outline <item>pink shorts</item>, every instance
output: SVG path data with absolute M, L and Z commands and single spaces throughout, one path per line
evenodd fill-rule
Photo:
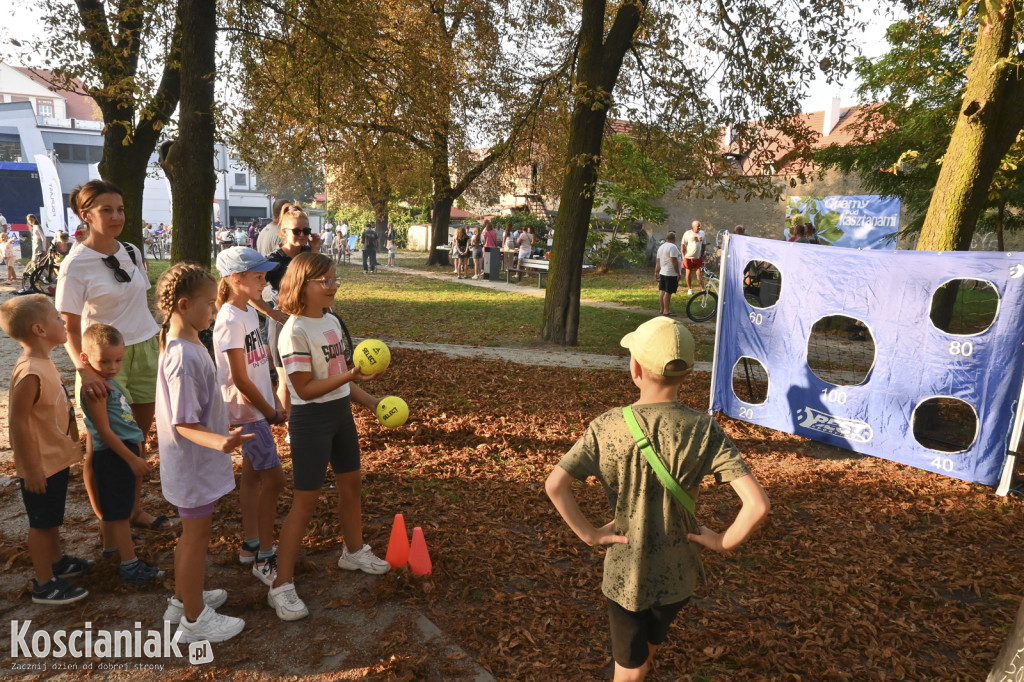
M 209 504 L 194 508 L 190 508 L 178 507 L 178 513 L 180 518 L 186 519 L 195 519 L 207 517 L 213 514 L 215 503 L 209 503 Z

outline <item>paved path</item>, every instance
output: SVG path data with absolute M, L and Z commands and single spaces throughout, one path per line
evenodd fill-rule
M 387 339 L 386 343 L 392 347 L 412 349 L 438 353 L 453 358 L 480 358 L 536 366 L 553 366 L 626 371 L 629 364 L 628 356 L 613 356 L 568 350 L 500 347 L 483 347 L 467 345 L 424 343 Z M 711 362 L 696 362 L 694 371 L 711 372 Z

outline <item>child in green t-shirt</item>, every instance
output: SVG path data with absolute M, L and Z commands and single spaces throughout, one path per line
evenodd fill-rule
M 681 323 L 659 316 L 643 324 L 622 339 L 621 345 L 631 351 L 630 375 L 641 394 L 631 407 L 639 426 L 670 475 L 694 499 L 703 477 L 713 474 L 718 483 L 730 483 L 743 504 L 737 516 L 723 534 L 699 524 L 658 478 L 632 435 L 620 407 L 609 411 L 593 420 L 582 437 L 560 461 L 546 480 L 546 492 L 567 524 L 588 546 L 608 545 L 602 587 L 608 603 L 616 681 L 644 680 L 657 647 L 666 640 L 671 622 L 693 594 L 698 574 L 703 576 L 699 545 L 721 552 L 731 551 L 745 541 L 768 514 L 768 498 L 719 424 L 710 416 L 694 411 L 677 401 L 683 377 L 694 365 L 694 341 L 688 330 Z M 583 515 L 572 493 L 572 481 L 596 476 L 604 486 L 615 519 L 598 529 Z

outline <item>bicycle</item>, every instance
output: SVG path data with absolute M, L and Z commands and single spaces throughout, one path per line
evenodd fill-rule
M 705 322 L 716 315 L 720 285 L 718 274 L 705 265 L 701 270 L 704 286 L 702 291 L 691 297 L 686 306 L 686 314 L 693 322 Z
M 165 242 L 166 234 L 156 234 L 152 236 L 147 244 L 148 250 L 153 260 L 162 260 L 166 249 Z
M 55 295 L 59 265 L 55 260 L 52 252 L 48 252 L 39 262 L 30 262 L 23 273 L 22 280 L 22 291 L 28 293 L 41 293 L 51 297 Z
M 720 279 L 717 270 L 709 267 L 706 263 L 701 270 L 705 288 L 697 294 L 691 297 L 687 304 L 686 311 L 688 317 L 695 322 L 705 322 L 714 317 L 717 311 L 720 287 Z M 745 286 L 743 291 L 746 302 L 753 307 L 758 308 L 765 307 L 760 303 L 759 284 L 757 288 L 750 286 Z

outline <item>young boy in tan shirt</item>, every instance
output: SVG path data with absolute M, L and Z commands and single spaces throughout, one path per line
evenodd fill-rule
M 68 604 L 84 598 L 89 592 L 65 579 L 89 571 L 94 562 L 63 554 L 59 534 L 64 516 L 70 465 L 82 459 L 74 413 L 58 371 L 50 358 L 52 348 L 65 344 L 67 336 L 63 320 L 50 299 L 40 293 L 13 298 L 0 306 L 0 327 L 25 349 L 13 369 L 9 399 L 9 428 L 16 469 L 29 522 L 28 547 L 35 574 L 32 598 L 36 604 Z
M 728 553 L 746 540 L 770 510 L 767 496 L 717 422 L 708 415 L 694 411 L 677 401 L 684 375 L 694 366 L 694 341 L 688 330 L 680 322 L 657 316 L 622 338 L 621 345 L 631 351 L 630 374 L 641 395 L 631 406 L 636 422 L 668 473 L 691 500 L 696 499 L 701 479 L 713 473 L 718 483 L 730 483 L 743 505 L 731 525 L 721 534 L 703 526 L 663 484 L 633 437 L 621 407 L 608 411 L 591 422 L 583 436 L 561 460 L 546 480 L 546 492 L 567 524 L 588 546 L 607 545 L 602 590 L 607 599 L 616 682 L 644 680 L 657 647 L 666 640 L 670 625 L 689 600 L 703 571 L 699 546 Z M 598 529 L 583 515 L 572 493 L 572 482 L 594 476 L 603 484 L 615 519 Z

